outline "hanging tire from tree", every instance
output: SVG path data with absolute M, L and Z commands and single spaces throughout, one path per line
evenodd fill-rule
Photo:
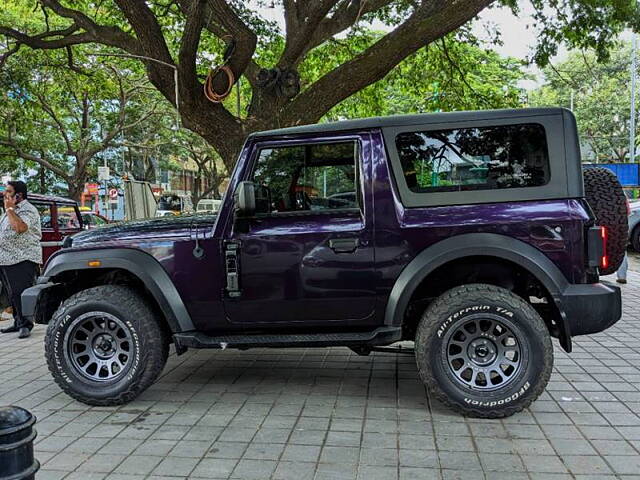
M 628 221 L 627 200 L 617 176 L 610 170 L 598 167 L 596 168 L 586 168 L 583 173 L 586 198 L 596 217 L 596 224 L 607 228 L 606 254 L 608 258 L 608 266 L 600 268 L 600 275 L 608 275 L 614 273 L 620 266 L 624 258 L 628 242 Z

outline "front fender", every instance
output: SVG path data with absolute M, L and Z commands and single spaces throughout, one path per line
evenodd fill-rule
M 103 249 L 72 251 L 61 251 L 49 261 L 43 274 L 38 281 L 38 285 L 25 291 L 22 299 L 22 303 L 25 316 L 34 317 L 39 296 L 43 291 L 55 285 L 48 282 L 55 277 L 65 272 L 83 270 L 96 270 L 96 274 L 103 269 L 122 269 L 134 275 L 143 282 L 163 312 L 173 333 L 184 332 L 195 330 L 192 320 L 177 290 L 168 274 L 154 257 L 142 251 L 129 248 L 111 248 Z M 100 267 L 89 267 L 91 261 L 100 261 Z
M 439 267 L 451 261 L 466 257 L 477 256 L 485 256 L 501 258 L 513 262 L 527 270 L 542 283 L 551 295 L 560 313 L 558 320 L 561 344 L 566 351 L 571 351 L 571 330 L 562 303 L 563 294 L 569 286 L 567 279 L 555 264 L 539 250 L 519 240 L 507 236 L 490 233 L 472 233 L 455 236 L 441 241 L 425 249 L 406 266 L 394 284 L 386 306 L 385 315 L 385 324 L 396 326 L 401 324 L 410 300 L 416 289 L 429 274 Z

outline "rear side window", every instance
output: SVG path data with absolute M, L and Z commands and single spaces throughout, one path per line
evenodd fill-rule
M 547 184 L 550 178 L 549 154 L 544 126 L 537 124 L 517 124 L 509 125 L 413 132 L 404 132 L 396 135 L 396 147 L 407 186 L 413 193 L 442 192 L 503 189 L 541 186 Z

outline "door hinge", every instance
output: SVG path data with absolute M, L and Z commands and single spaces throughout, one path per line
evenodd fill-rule
M 238 297 L 241 295 L 239 278 L 239 273 L 240 269 L 239 264 L 239 251 L 240 247 L 239 243 L 233 242 L 228 242 L 225 246 L 225 258 L 226 280 L 226 290 L 230 298 L 231 297 Z

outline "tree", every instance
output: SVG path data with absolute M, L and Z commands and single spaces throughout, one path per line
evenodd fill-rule
M 191 193 L 192 204 L 195 208 L 201 199 L 211 196 L 216 199 L 220 199 L 219 188 L 222 182 L 226 177 L 225 169 L 219 167 L 218 163 L 220 159 L 211 146 L 204 142 L 202 138 L 191 133 L 183 132 L 176 145 L 180 149 L 187 153 L 187 157 L 191 164 L 195 166 L 194 184 Z
M 286 27 L 284 32 L 263 19 L 241 0 L 115 0 L 111 2 L 44 0 L 8 0 L 0 17 L 0 31 L 8 40 L 4 58 L 25 46 L 34 49 L 70 49 L 82 44 L 101 45 L 140 59 L 150 81 L 172 105 L 177 105 L 183 125 L 206 139 L 219 153 L 230 171 L 247 133 L 268 128 L 316 122 L 339 103 L 383 78 L 401 62 L 421 49 L 456 31 L 468 38 L 469 33 L 461 28 L 494 2 L 487 0 L 458 1 L 454 0 L 316 0 L 254 1 L 252 6 L 266 7 L 269 3 L 283 6 Z M 607 2 L 533 0 L 539 43 L 535 57 L 537 63 L 544 64 L 562 41 L 573 47 L 594 47 L 602 58 L 615 35 L 628 25 L 638 26 L 638 10 L 633 0 L 611 0 Z M 312 82 L 298 73 L 305 71 L 305 62 L 314 50 L 339 36 L 356 34 L 373 21 L 381 21 L 391 29 L 388 33 L 364 45 L 343 62 L 323 65 L 322 74 Z M 209 102 L 203 90 L 203 77 L 209 68 L 208 61 L 221 51 L 223 44 L 226 50 L 224 67 L 213 71 L 212 90 L 219 94 L 230 90 L 238 79 L 244 78 L 252 90 L 247 115 L 233 115 L 224 102 Z M 35 29 L 27 8 L 38 7 L 37 13 L 48 20 L 45 28 Z M 277 52 L 264 47 L 279 38 L 282 46 Z M 517 14 L 518 8 L 516 0 L 501 0 Z
M 64 60 L 61 68 L 59 52 L 45 52 L 35 57 L 31 55 L 17 55 L 9 59 L 12 68 L 4 68 L 0 74 L 0 85 L 4 93 L 0 106 L 0 144 L 4 155 L 12 155 L 27 162 L 23 171 L 34 167 L 40 171 L 41 178 L 47 177 L 44 169 L 54 174 L 56 179 L 65 183 L 70 197 L 78 200 L 88 179 L 95 174 L 95 160 L 116 144 L 121 134 L 156 115 L 160 98 L 149 102 L 149 86 L 146 80 L 127 70 L 103 66 L 92 70 L 90 74 L 86 72 L 70 75 Z
M 593 161 L 608 161 L 625 162 L 629 154 L 629 120 L 630 116 L 629 99 L 631 95 L 629 78 L 630 60 L 630 45 L 619 44 L 612 52 L 608 62 L 598 63 L 594 51 L 572 52 L 567 59 L 555 66 L 549 66 L 544 70 L 545 84 L 530 94 L 530 103 L 535 106 L 562 106 L 570 108 L 573 103 L 573 112 L 576 117 L 581 138 L 589 147 L 586 158 Z
M 328 112 L 324 117 L 331 120 L 398 114 L 500 108 L 514 108 L 522 105 L 522 92 L 517 83 L 530 77 L 524 72 L 525 61 L 502 57 L 494 51 L 457 40 L 451 35 L 420 50 L 403 61 L 382 80 L 365 88 L 342 102 Z M 328 42 L 326 46 L 315 50 L 306 63 L 321 63 L 323 58 L 333 55 L 346 57 L 352 48 L 353 39 Z M 379 39 L 382 33 L 367 33 Z M 313 79 L 313 72 L 305 75 Z

